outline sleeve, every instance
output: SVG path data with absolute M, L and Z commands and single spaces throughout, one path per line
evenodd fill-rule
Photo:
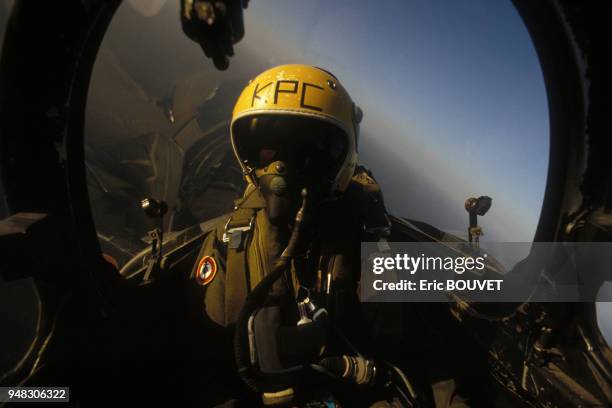
M 225 223 L 221 222 L 209 231 L 203 242 L 202 246 L 197 257 L 190 277 L 197 285 L 201 286 L 204 293 L 204 298 L 203 311 L 208 318 L 218 325 L 223 327 L 227 327 L 225 308 L 225 289 L 226 267 L 226 246 L 223 242 L 222 237 Z

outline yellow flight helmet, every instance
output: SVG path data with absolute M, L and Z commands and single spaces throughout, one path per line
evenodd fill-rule
M 278 66 L 267 70 L 249 82 L 239 97 L 235 105 L 230 126 L 230 134 L 233 151 L 240 164 L 248 183 L 255 183 L 251 169 L 246 164 L 237 142 L 237 130 L 236 123 L 245 118 L 251 118 L 263 115 L 283 115 L 294 116 L 327 122 L 339 128 L 346 137 L 347 150 L 331 187 L 332 191 L 344 191 L 350 182 L 357 164 L 357 147 L 359 123 L 362 117 L 361 109 L 356 106 L 347 92 L 335 76 L 324 70 L 316 67 L 298 64 Z

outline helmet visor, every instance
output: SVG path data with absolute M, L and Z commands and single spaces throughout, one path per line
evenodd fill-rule
M 234 137 L 238 154 L 247 165 L 253 168 L 262 168 L 275 161 L 283 161 L 289 164 L 294 173 L 333 180 L 340 169 L 347 153 L 348 143 L 346 134 L 338 127 L 330 123 L 313 118 L 283 115 L 262 115 L 254 117 L 248 117 L 237 120 L 234 126 Z

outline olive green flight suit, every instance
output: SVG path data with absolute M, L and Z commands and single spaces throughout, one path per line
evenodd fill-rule
M 371 316 L 364 314 L 358 298 L 358 285 L 360 278 L 360 242 L 378 238 L 364 233 L 369 218 L 375 210 L 362 203 L 377 201 L 380 194 L 378 184 L 364 171 L 356 173 L 349 188 L 337 205 L 336 211 L 321 215 L 318 220 L 319 231 L 314 240 L 317 247 L 318 268 L 324 278 L 329 271 L 335 293 L 327 305 L 320 305 L 330 309 L 335 325 L 360 349 L 374 354 L 377 350 L 392 353 L 387 346 L 387 339 L 404 336 L 398 304 L 390 304 L 373 308 L 374 312 Z M 280 253 L 284 248 L 271 248 L 266 238 L 269 226 L 265 211 L 265 201 L 257 188 L 249 185 L 241 199 L 237 200 L 235 212 L 211 221 L 198 258 L 211 257 L 215 260 L 216 270 L 213 279 L 203 287 L 204 293 L 203 311 L 210 328 L 212 345 L 208 350 L 211 360 L 225 367 L 233 367 L 232 338 L 233 326 L 248 294 L 267 273 L 274 258 L 273 252 Z M 437 407 L 467 407 L 461 398 L 454 398 L 454 381 L 437 384 L 433 387 Z M 236 375 L 232 378 L 221 379 L 212 391 L 224 389 L 232 397 L 232 388 L 245 389 Z M 400 406 L 395 403 L 372 400 L 366 405 L 377 406 Z M 357 398 L 367 399 L 367 393 L 359 392 Z M 199 272 L 197 261 L 191 278 Z M 237 391 L 237 398 L 246 393 Z M 370 329 L 375 326 L 375 333 Z

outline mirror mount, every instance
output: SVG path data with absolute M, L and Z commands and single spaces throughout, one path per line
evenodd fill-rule
M 490 210 L 492 203 L 492 198 L 488 196 L 481 196 L 477 198 L 471 196 L 466 200 L 464 206 L 469 215 L 468 237 L 468 241 L 474 244 L 475 247 L 479 247 L 479 239 L 483 234 L 482 228 L 478 224 L 477 216 L 483 216 Z

